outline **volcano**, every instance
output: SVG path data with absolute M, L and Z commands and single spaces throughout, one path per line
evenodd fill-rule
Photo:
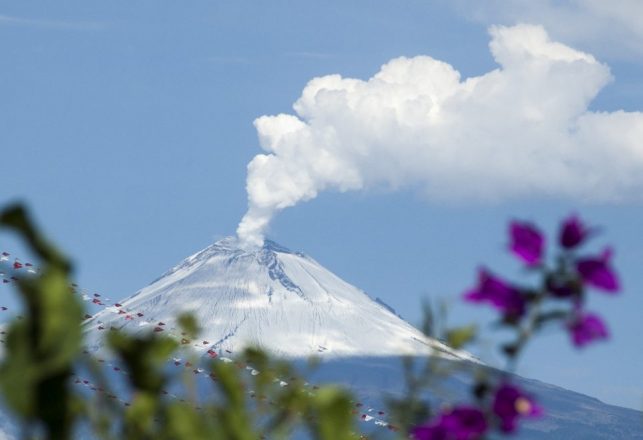
M 310 257 L 267 240 L 262 247 L 244 249 L 236 238 L 227 237 L 187 258 L 146 287 L 112 307 L 105 309 L 86 324 L 89 331 L 114 327 L 131 332 L 176 330 L 176 317 L 185 312 L 193 313 L 202 329 L 203 349 L 212 352 L 238 352 L 249 346 L 258 347 L 281 357 L 297 358 L 313 355 L 324 357 L 422 355 L 433 354 L 455 359 L 472 359 L 471 355 L 453 350 L 436 340 L 429 338 L 398 316 L 392 308 L 339 278 Z M 124 314 L 134 319 L 123 319 Z

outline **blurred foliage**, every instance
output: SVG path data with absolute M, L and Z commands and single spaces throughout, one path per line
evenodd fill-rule
M 6 405 L 21 419 L 23 437 L 62 440 L 72 438 L 78 427 L 84 424 L 97 439 L 197 440 L 202 439 L 247 440 L 266 438 L 288 438 L 296 430 L 308 430 L 311 438 L 322 440 L 346 440 L 359 438 L 354 422 L 352 397 L 344 390 L 330 386 L 309 390 L 291 365 L 283 361 L 273 360 L 259 350 L 248 350 L 240 357 L 262 374 L 251 376 L 252 384 L 245 383 L 246 377 L 235 363 L 212 361 L 207 366 L 214 387 L 205 401 L 200 402 L 192 374 L 185 374 L 181 384 L 185 399 L 167 399 L 167 389 L 178 384 L 176 375 L 168 371 L 167 366 L 181 345 L 170 337 L 152 333 L 142 337 L 110 330 L 106 343 L 128 373 L 125 390 L 113 391 L 96 358 L 83 348 L 82 322 L 84 318 L 83 306 L 71 290 L 71 264 L 34 226 L 24 208 L 16 205 L 5 209 L 0 216 L 0 227 L 16 232 L 39 259 L 40 272 L 36 275 L 17 278 L 17 287 L 24 304 L 24 318 L 13 320 L 7 332 L 5 354 L 0 369 L 0 384 Z M 73 387 L 75 372 L 88 373 L 101 392 L 90 395 Z M 183 315 L 177 319 L 186 338 L 195 339 L 199 332 L 198 324 L 191 315 Z M 130 396 L 130 401 L 122 405 L 116 395 Z M 288 386 L 280 386 L 281 378 L 288 378 Z M 192 363 L 199 366 L 199 360 L 195 358 Z
M 71 293 L 69 279 L 71 264 L 40 233 L 30 221 L 24 209 L 19 206 L 7 208 L 0 216 L 0 225 L 21 235 L 26 243 L 43 262 L 39 277 L 19 278 L 16 282 L 24 302 L 25 318 L 14 322 L 7 331 L 4 360 L 0 368 L 0 383 L 7 405 L 24 419 L 26 428 L 43 429 L 48 439 L 64 439 L 69 437 L 75 420 L 78 415 L 78 404 L 69 386 L 74 364 L 81 352 L 81 322 L 83 318 L 82 307 Z

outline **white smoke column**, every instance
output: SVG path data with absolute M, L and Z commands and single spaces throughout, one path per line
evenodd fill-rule
M 343 191 L 363 189 L 382 184 L 395 189 L 418 184 L 431 198 L 477 200 L 532 196 L 572 197 L 600 201 L 640 198 L 643 191 L 643 114 L 639 112 L 590 112 L 587 105 L 611 79 L 609 68 L 590 55 L 551 41 L 542 26 L 518 25 L 511 27 L 492 27 L 490 49 L 500 67 L 481 76 L 461 80 L 459 73 L 450 65 L 426 56 L 392 59 L 367 81 L 331 75 L 310 80 L 294 107 L 296 115 L 262 116 L 255 121 L 261 147 L 268 153 L 257 155 L 248 165 L 247 187 L 249 208 L 236 231 L 243 243 L 260 246 L 267 226 L 278 211 L 316 197 L 319 192 L 329 189 Z

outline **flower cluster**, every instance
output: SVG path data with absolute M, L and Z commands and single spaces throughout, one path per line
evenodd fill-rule
M 576 216 L 572 215 L 561 223 L 558 238 L 559 252 L 552 265 L 548 265 L 545 258 L 547 249 L 545 237 L 537 227 L 528 222 L 514 221 L 509 224 L 510 251 L 528 270 L 540 272 L 543 280 L 538 288 L 519 286 L 503 279 L 484 268 L 479 269 L 477 285 L 464 294 L 465 301 L 475 303 L 488 303 L 501 313 L 501 323 L 515 329 L 517 340 L 503 346 L 503 351 L 509 361 L 513 361 L 530 338 L 547 322 L 559 321 L 568 333 L 574 346 L 580 347 L 608 337 L 607 327 L 599 316 L 585 310 L 586 290 L 592 288 L 608 293 L 617 293 L 620 288 L 618 277 L 611 265 L 612 251 L 609 247 L 597 255 L 577 255 L 579 250 L 596 231 L 588 227 Z M 411 431 L 411 438 L 418 440 L 472 440 L 482 438 L 493 429 L 509 435 L 517 430 L 519 418 L 539 417 L 543 412 L 534 399 L 517 386 L 509 382 L 509 375 L 490 384 L 483 380 L 476 383 L 477 406 L 467 405 L 453 407 L 442 411 L 438 416 L 426 423 L 415 427 Z
M 500 311 L 504 322 L 517 324 L 527 313 L 532 303 L 540 303 L 545 299 L 571 299 L 572 308 L 566 315 L 566 327 L 575 346 L 582 347 L 591 342 L 608 337 L 608 331 L 604 322 L 598 315 L 586 312 L 583 308 L 585 287 L 591 287 L 609 293 L 619 292 L 620 286 L 619 280 L 611 265 L 612 249 L 606 248 L 600 255 L 576 256 L 576 252 L 595 231 L 589 228 L 576 216 L 572 215 L 561 223 L 558 240 L 561 251 L 557 266 L 553 268 L 548 268 L 544 261 L 546 247 L 544 236 L 537 227 L 530 223 L 515 221 L 511 222 L 509 230 L 511 252 L 529 268 L 542 271 L 544 278 L 543 287 L 539 290 L 518 287 L 494 275 L 484 268 L 479 271 L 477 286 L 463 295 L 468 302 L 487 302 Z
M 510 433 L 516 431 L 518 419 L 522 417 L 537 417 L 542 414 L 542 410 L 531 397 L 516 386 L 505 382 L 500 384 L 496 390 L 490 403 L 490 409 L 486 411 L 474 406 L 459 406 L 442 412 L 435 421 L 413 428 L 411 432 L 412 438 L 416 440 L 474 440 L 480 438 L 489 431 L 491 426 L 496 426 L 501 432 Z

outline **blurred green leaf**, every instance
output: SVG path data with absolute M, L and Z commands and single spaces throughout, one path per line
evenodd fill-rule
M 129 374 L 130 381 L 135 390 L 143 390 L 158 395 L 166 382 L 166 378 L 161 368 L 178 346 L 176 342 L 167 337 L 150 334 L 143 336 L 132 336 L 119 332 L 110 332 L 108 336 L 108 344 L 118 355 L 122 359 Z
M 210 424 L 203 414 L 198 413 L 193 407 L 183 403 L 172 403 L 167 410 L 167 427 L 166 438 L 171 439 L 212 440 L 214 433 L 210 428 Z
M 68 439 L 78 410 L 71 393 L 69 380 L 71 376 L 73 364 L 80 352 L 82 336 L 81 332 L 82 308 L 79 302 L 71 293 L 69 276 L 71 266 L 65 257 L 55 249 L 33 225 L 25 209 L 15 204 L 0 213 L 0 225 L 16 232 L 41 259 L 41 270 L 39 275 L 22 277 L 17 280 L 18 289 L 23 299 L 26 316 L 24 320 L 14 321 L 9 328 L 6 343 L 6 355 L 0 367 L 0 384 L 9 407 L 24 419 L 28 425 L 37 420 L 44 424 L 46 437 L 50 439 Z
M 232 440 L 251 440 L 257 438 L 251 418 L 251 414 L 246 404 L 246 390 L 239 373 L 239 369 L 232 363 L 228 363 L 218 362 L 213 364 L 213 371 L 218 379 L 217 384 L 225 399 L 224 403 L 216 408 L 216 412 L 222 433 L 224 438 Z
M 195 339 L 198 335 L 200 333 L 200 329 L 196 319 L 193 314 L 188 313 L 184 313 L 179 316 L 177 320 L 179 326 L 183 333 L 190 339 Z
M 342 440 L 355 439 L 354 429 L 353 425 L 354 417 L 351 413 L 352 406 L 348 394 L 344 391 L 338 388 L 329 386 L 319 389 L 312 399 L 313 423 L 313 433 L 318 440 Z
M 125 414 L 126 429 L 129 438 L 150 438 L 154 431 L 154 418 L 158 405 L 158 401 L 152 393 L 140 392 L 133 397 L 131 404 Z
M 475 339 L 477 332 L 477 326 L 473 325 L 466 326 L 455 328 L 448 331 L 447 330 L 446 339 L 448 345 L 455 349 L 459 349 L 463 347 L 467 344 L 471 342 Z

